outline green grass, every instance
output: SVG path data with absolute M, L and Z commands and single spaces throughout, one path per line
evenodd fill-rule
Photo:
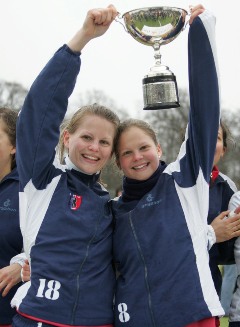
M 220 319 L 220 327 L 228 327 L 228 317 L 224 317 Z
M 178 12 L 173 18 L 171 17 L 161 18 L 147 19 L 145 17 L 139 18 L 139 15 L 135 20 L 133 16 L 132 22 L 133 22 L 135 27 L 139 29 L 141 31 L 142 29 L 145 25 L 149 27 L 155 27 L 160 26 L 158 27 L 164 26 L 168 24 L 177 25 L 178 22 L 180 18 L 180 16 Z M 158 22 L 158 24 L 155 23 Z

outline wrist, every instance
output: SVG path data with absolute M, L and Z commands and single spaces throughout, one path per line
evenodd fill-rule
M 92 38 L 92 37 L 86 34 L 83 29 L 80 29 L 72 39 L 67 44 L 70 49 L 74 52 L 81 52 L 82 50 L 85 46 Z

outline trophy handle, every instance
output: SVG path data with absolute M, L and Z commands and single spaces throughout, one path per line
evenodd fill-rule
M 185 22 L 185 24 L 182 29 L 183 32 L 189 24 L 191 14 L 191 10 L 192 6 L 190 6 L 190 12 L 189 12 L 186 10 L 188 18 Z
M 116 18 L 115 17 L 115 21 L 121 24 L 126 32 L 129 33 L 129 32 L 126 27 L 124 23 L 121 22 L 121 19 L 123 19 L 123 17 L 118 11 L 118 14 Z

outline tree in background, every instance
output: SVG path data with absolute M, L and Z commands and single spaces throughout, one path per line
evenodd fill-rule
M 79 94 L 75 94 L 74 97 L 73 101 L 69 104 L 69 115 L 71 115 L 73 111 L 74 109 L 74 111 L 85 105 L 96 103 L 100 104 L 107 107 L 112 110 L 115 111 L 121 120 L 129 117 L 128 113 L 126 109 L 122 107 L 119 107 L 113 99 L 108 96 L 101 90 L 93 89 L 94 90 L 89 90 L 84 93 Z
M 188 120 L 189 102 L 189 98 L 187 90 L 179 89 L 180 101 L 181 107 L 176 109 L 149 111 L 145 111 L 144 119 L 150 123 L 156 131 L 163 150 L 162 160 L 166 161 L 166 163 L 172 162 L 176 157 L 183 139 L 185 130 Z M 220 170 L 234 181 L 240 190 L 240 125 L 239 121 L 240 109 L 233 111 L 222 109 L 222 118 L 224 122 L 228 127 L 232 136 L 228 143 L 228 151 L 219 165 Z M 109 97 L 101 90 L 91 90 L 83 94 L 75 96 L 75 100 L 69 104 L 69 111 L 66 118 L 70 117 L 73 111 L 86 104 L 98 103 L 108 107 L 116 112 L 119 116 L 121 120 L 129 118 L 129 114 L 125 108 L 118 107 L 114 100 Z M 16 110 L 20 110 L 28 90 L 25 89 L 21 84 L 2 81 L 0 81 L 0 106 L 10 107 Z M 121 184 L 122 174 L 117 167 L 113 157 L 112 163 L 108 164 L 102 172 L 101 178 L 110 192 L 111 196 L 115 196 L 115 191 Z
M 13 82 L 0 81 L 0 106 L 2 106 L 14 109 L 18 111 L 21 109 L 24 100 L 28 91 L 21 84 Z
M 159 141 L 161 144 L 163 151 L 162 159 L 168 163 L 174 161 L 177 155 L 184 136 L 186 126 L 188 121 L 189 101 L 188 91 L 180 89 L 179 91 L 181 107 L 176 109 L 170 109 L 151 111 L 146 111 L 145 118 L 153 127 L 157 133 Z M 232 136 L 228 143 L 229 143 L 229 149 L 224 158 L 219 165 L 220 170 L 234 181 L 240 189 L 240 155 L 239 157 L 240 149 L 240 125 L 239 123 L 240 107 L 237 111 L 232 111 L 225 109 L 222 110 L 222 119 L 229 129 Z

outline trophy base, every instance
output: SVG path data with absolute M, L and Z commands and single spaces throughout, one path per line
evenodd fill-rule
M 164 74 L 154 74 L 156 75 L 145 76 L 143 79 L 143 84 L 144 110 L 154 110 L 167 109 L 176 108 L 180 107 L 178 93 L 178 91 L 175 74 L 162 75 Z
M 180 106 L 179 102 L 173 103 L 174 102 L 166 103 L 166 102 L 162 104 L 156 104 L 148 105 L 142 109 L 145 110 L 156 110 L 167 109 L 171 109 L 180 107 Z

